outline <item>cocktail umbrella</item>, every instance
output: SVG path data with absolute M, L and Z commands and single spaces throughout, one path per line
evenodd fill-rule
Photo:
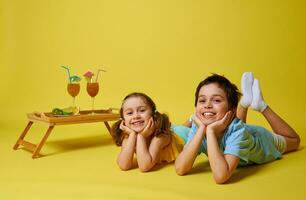
M 88 71 L 84 74 L 83 75 L 87 81 L 87 82 L 91 82 L 92 78 L 94 75 L 91 71 Z
M 71 82 L 80 82 L 81 80 L 82 79 L 78 76 L 74 75 L 75 76 L 71 76 L 70 79 Z

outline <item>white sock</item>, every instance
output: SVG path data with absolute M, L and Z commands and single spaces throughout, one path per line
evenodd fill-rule
M 253 93 L 253 99 L 251 105 L 252 108 L 257 111 L 262 112 L 267 108 L 267 104 L 265 103 L 263 98 L 262 95 L 260 87 L 259 82 L 256 78 L 253 83 L 252 91 Z
M 253 97 L 252 90 L 253 83 L 254 79 L 253 74 L 252 72 L 244 72 L 241 78 L 241 85 L 242 95 L 243 95 L 241 99 L 240 104 L 242 107 L 247 108 L 251 105 Z

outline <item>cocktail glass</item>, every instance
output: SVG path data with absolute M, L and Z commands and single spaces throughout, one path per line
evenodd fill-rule
M 80 84 L 78 83 L 68 83 L 67 88 L 68 93 L 73 97 L 73 106 L 75 106 L 75 97 L 79 94 L 80 90 Z
M 97 94 L 98 94 L 99 90 L 99 83 L 97 82 L 88 82 L 87 85 L 87 92 L 92 99 L 92 114 L 94 114 L 94 99 Z

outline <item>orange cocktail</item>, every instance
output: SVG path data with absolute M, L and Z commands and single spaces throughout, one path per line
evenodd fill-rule
M 67 86 L 67 90 L 69 94 L 73 97 L 73 106 L 75 106 L 75 97 L 79 94 L 80 90 L 80 84 L 78 83 L 68 83 Z
M 88 82 L 87 85 L 87 93 L 91 96 L 92 100 L 92 114 L 94 114 L 94 97 L 98 94 L 99 90 L 99 83 L 97 82 Z

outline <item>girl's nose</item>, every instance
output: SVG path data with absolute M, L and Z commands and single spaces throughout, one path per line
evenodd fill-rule
M 136 112 L 133 114 L 133 118 L 137 119 L 138 117 L 139 119 L 140 115 L 138 112 Z

